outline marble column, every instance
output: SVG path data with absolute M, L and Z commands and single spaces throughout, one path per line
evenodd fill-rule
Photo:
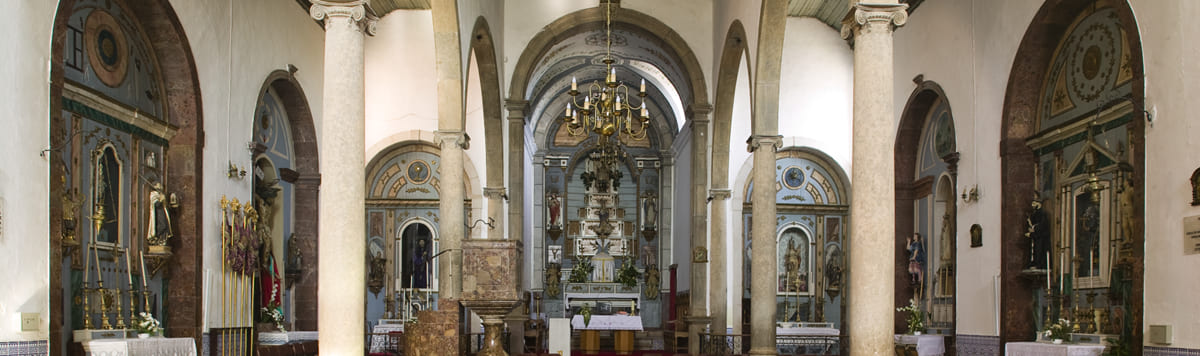
M 462 269 L 463 265 L 462 242 L 465 238 L 465 187 L 463 178 L 454 177 L 464 177 L 464 151 L 468 146 L 468 139 L 463 131 L 450 131 L 440 130 L 435 133 L 435 140 L 439 144 L 441 161 L 439 172 L 443 179 L 440 188 L 439 213 L 439 237 L 440 243 L 439 252 L 448 251 L 437 259 L 439 270 L 439 300 L 453 299 L 458 300 L 462 292 Z
M 709 221 L 711 234 L 710 243 L 710 284 L 709 288 L 710 314 L 712 319 L 711 328 L 714 333 L 724 333 L 728 324 L 728 314 L 727 310 L 728 296 L 727 254 L 726 249 L 727 237 L 727 201 L 730 197 L 731 191 L 722 187 L 718 187 L 714 178 L 714 188 L 709 191 L 710 203 L 710 217 Z M 740 292 L 735 294 L 740 296 Z
M 483 187 L 483 194 L 488 202 L 488 211 L 487 218 L 490 224 L 487 231 L 486 239 L 508 239 L 505 234 L 503 210 L 504 206 L 504 200 L 507 196 L 505 187 Z
M 364 53 L 363 49 L 364 33 L 373 33 L 374 20 L 367 18 L 363 1 L 338 2 L 314 0 L 309 12 L 314 19 L 323 20 L 325 25 L 324 78 L 320 147 L 320 166 L 324 172 L 336 172 L 322 177 L 319 204 L 318 279 L 318 317 L 322 352 L 330 354 L 360 354 L 364 348 L 363 321 L 365 317 L 365 265 L 362 257 L 366 255 L 365 232 L 365 148 Z
M 705 105 L 690 105 L 686 110 L 692 127 L 691 190 L 691 235 L 692 255 L 690 276 L 691 298 L 689 307 L 688 330 L 689 340 L 688 349 L 690 354 L 699 354 L 700 339 L 698 333 L 703 332 L 711 321 L 708 314 L 708 254 L 711 250 L 708 245 L 707 218 L 708 163 L 709 143 L 709 114 L 712 108 Z
M 751 229 L 751 278 L 751 355 L 777 355 L 775 327 L 776 311 L 777 276 L 775 229 L 776 231 L 776 208 L 775 171 L 776 153 L 782 143 L 782 137 L 777 135 L 753 135 L 748 149 L 753 152 L 752 180 L 754 187 L 751 197 L 752 214 Z
M 524 213 L 523 197 L 524 191 L 525 137 L 525 114 L 528 109 L 528 101 L 508 99 L 505 104 L 506 108 L 509 112 L 507 119 L 509 124 L 508 135 L 508 197 L 508 239 L 523 241 Z M 536 254 L 530 254 L 523 259 L 532 263 L 525 264 L 526 268 L 522 268 L 524 284 L 527 288 L 539 285 L 540 265 L 541 258 L 536 258 L 538 250 L 536 244 L 531 243 L 531 250 Z M 531 273 L 531 268 L 539 273 Z
M 854 48 L 854 68 L 852 166 L 851 179 L 855 186 L 850 210 L 849 285 L 847 297 L 851 299 L 846 322 L 852 342 L 850 353 L 856 355 L 889 354 L 893 352 L 894 315 L 894 264 L 883 261 L 894 261 L 895 229 L 894 145 L 893 74 L 893 28 L 904 24 L 907 18 L 906 6 L 891 0 L 874 4 L 858 3 L 843 23 L 842 36 L 852 41 Z

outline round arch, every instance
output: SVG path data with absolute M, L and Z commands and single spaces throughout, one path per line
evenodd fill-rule
M 178 129 L 175 136 L 170 139 L 165 158 L 174 163 L 167 167 L 167 186 L 172 188 L 182 202 L 201 202 L 202 192 L 203 152 L 202 143 L 203 114 L 198 75 L 189 42 L 177 15 L 168 0 L 126 0 L 125 3 L 148 40 L 151 52 L 160 64 L 162 82 L 172 84 L 163 88 L 165 118 Z M 172 245 L 176 255 L 165 265 L 172 289 L 164 298 L 172 308 L 167 309 L 164 320 L 167 324 L 166 335 L 174 337 L 188 337 L 200 342 L 203 307 L 200 301 L 202 279 L 200 270 L 203 254 L 203 229 L 201 204 L 182 204 L 172 221 L 180 234 Z M 64 89 L 64 49 L 68 34 L 68 21 L 77 0 L 61 0 L 55 16 L 51 43 L 50 128 L 50 141 L 53 148 L 67 140 L 65 122 L 61 115 L 62 103 L 56 99 L 62 97 Z M 50 336 L 51 354 L 61 354 L 66 340 L 62 331 L 66 306 L 63 302 L 62 270 L 51 267 L 50 272 Z M 50 236 L 60 236 L 62 224 L 62 205 L 59 199 L 50 199 Z M 61 240 L 50 238 L 50 266 L 60 266 L 63 260 Z M 53 178 L 50 183 L 50 197 L 62 196 L 65 185 Z M 64 176 L 66 167 L 61 164 L 50 164 L 50 177 Z M 62 153 L 51 151 L 51 162 L 62 162 Z
M 1125 44 L 1130 50 L 1130 64 L 1132 71 L 1132 113 L 1144 112 L 1144 73 L 1140 34 L 1132 9 L 1126 0 L 1048 0 L 1040 8 L 1030 23 L 1017 49 L 1004 98 L 1000 135 L 1001 177 L 1001 196 L 1030 197 L 1035 193 L 1035 169 L 1037 158 L 1032 150 L 1026 143 L 1026 139 L 1036 134 L 1039 98 L 1059 41 L 1069 31 L 1069 26 L 1082 11 L 1097 4 L 1110 5 L 1117 15 L 1120 26 L 1127 35 Z M 1026 283 L 1018 276 L 1023 268 L 1026 247 L 1024 221 L 1029 202 L 1022 199 L 1005 199 L 1001 202 L 1000 239 L 1001 256 L 1000 342 L 1031 340 L 1029 331 L 1034 330 L 1033 309 L 1034 301 Z M 1135 115 L 1129 126 L 1131 140 L 1129 146 L 1132 156 L 1133 181 L 1139 182 L 1133 194 L 1135 201 L 1143 201 L 1144 194 L 1145 155 L 1145 124 L 1140 115 Z M 1134 325 L 1141 325 L 1144 277 L 1140 272 L 1132 275 L 1132 320 Z M 1131 344 L 1138 353 L 1142 344 L 1141 327 L 1134 327 Z M 1133 244 L 1133 256 L 1144 256 L 1144 245 L 1138 237 Z M 1144 216 L 1144 206 L 1135 206 L 1134 216 Z M 1138 257 L 1133 270 L 1141 270 L 1142 260 Z M 1139 226 L 1135 236 L 1143 236 L 1144 230 Z

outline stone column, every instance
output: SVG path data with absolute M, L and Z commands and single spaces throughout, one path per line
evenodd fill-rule
M 441 244 L 438 252 L 448 251 L 436 260 L 439 267 L 439 300 L 453 299 L 458 300 L 462 291 L 462 242 L 465 238 L 465 207 L 464 203 L 465 193 L 464 178 L 454 178 L 464 176 L 464 151 L 468 146 L 468 139 L 463 131 L 448 131 L 440 130 L 435 133 L 435 140 L 439 143 L 441 162 L 438 170 L 443 178 L 440 190 L 439 211 L 439 237 Z
M 777 355 L 775 327 L 777 282 L 776 247 L 775 235 L 776 225 L 775 169 L 776 152 L 782 143 L 782 137 L 777 135 L 753 135 L 748 149 L 753 152 L 752 180 L 754 187 L 751 198 L 752 213 L 751 232 L 751 335 L 752 333 L 750 355 Z
M 727 259 L 726 247 L 727 237 L 727 201 L 731 194 L 730 190 L 723 187 L 717 187 L 714 178 L 714 188 L 709 191 L 709 196 L 712 200 L 708 203 L 711 210 L 709 222 L 711 235 L 710 244 L 710 284 L 709 288 L 710 314 L 712 319 L 711 328 L 713 333 L 725 333 L 728 322 L 727 307 L 728 300 Z M 734 294 L 740 296 L 740 292 Z
M 505 239 L 509 238 L 505 235 L 503 209 L 504 207 L 504 200 L 507 196 L 505 187 L 483 187 L 484 196 L 488 201 L 488 213 L 487 218 L 490 224 L 486 238 L 489 239 Z
M 906 6 L 892 1 L 879 1 L 887 4 L 857 4 L 843 24 L 841 34 L 854 44 L 853 142 L 851 180 L 855 183 L 851 207 L 849 287 L 847 297 L 852 299 L 846 321 L 852 342 L 850 353 L 856 355 L 889 354 L 893 352 L 894 315 L 894 265 L 883 261 L 895 261 L 895 203 L 894 168 L 893 52 L 892 36 L 893 26 L 903 25 L 907 19 Z
M 365 265 L 362 260 L 366 253 L 365 234 L 365 168 L 364 55 L 363 48 L 364 34 L 373 32 L 374 20 L 366 17 L 364 1 L 339 2 L 315 0 L 309 12 L 314 19 L 324 21 L 325 31 L 323 110 L 320 120 L 320 167 L 327 172 L 337 172 L 323 177 L 324 189 L 320 190 L 319 214 L 318 269 L 318 315 L 322 352 L 330 354 L 358 354 L 364 350 L 363 321 L 365 317 Z
M 509 183 L 508 190 L 508 239 L 523 241 L 523 228 L 524 208 L 523 201 L 524 185 L 525 141 L 525 114 L 528 108 L 528 101 L 508 99 L 505 104 L 509 114 L 507 119 L 509 124 L 508 135 L 508 179 Z M 538 273 L 528 277 L 527 287 L 536 283 Z M 532 263 L 525 265 L 536 268 Z M 532 258 L 532 261 L 538 261 L 540 258 Z
M 298 217 L 312 217 L 313 223 L 300 223 L 299 221 L 295 224 L 294 235 L 289 243 L 298 244 L 300 253 L 301 266 L 294 266 L 300 269 L 299 277 L 295 282 L 293 328 L 300 331 L 318 331 L 318 272 L 319 260 L 317 251 L 319 220 L 319 210 L 317 205 L 296 205 L 294 214 Z M 295 182 L 296 190 L 296 201 L 302 201 L 319 202 L 320 174 L 304 174 Z
M 708 256 L 709 250 L 707 228 L 708 223 L 707 214 L 708 165 L 709 141 L 709 115 L 712 106 L 690 105 L 687 110 L 692 127 L 691 131 L 692 135 L 691 198 L 691 236 L 692 254 L 690 280 L 692 294 L 689 307 L 688 329 L 689 341 L 688 349 L 690 354 L 699 354 L 700 339 L 698 334 L 703 331 L 711 321 L 707 312 L 708 288 Z

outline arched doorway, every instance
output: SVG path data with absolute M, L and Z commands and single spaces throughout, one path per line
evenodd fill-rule
M 85 312 L 74 303 L 74 297 L 82 295 L 84 286 L 96 282 L 94 274 L 83 284 L 84 270 L 94 269 L 113 271 L 105 288 L 117 288 L 122 275 L 146 271 L 146 283 L 138 287 L 131 275 L 122 287 L 149 291 L 152 298 L 143 298 L 139 310 L 148 309 L 165 324 L 167 336 L 200 338 L 199 321 L 202 317 L 200 262 L 202 255 L 202 230 L 200 204 L 170 204 L 171 194 L 176 202 L 197 202 L 201 194 L 202 149 L 199 141 L 202 122 L 200 93 L 193 57 L 180 23 L 168 1 L 154 0 L 107 1 L 61 0 L 54 24 L 51 69 L 51 178 L 50 254 L 51 354 L 61 354 L 71 342 L 70 331 L 82 328 Z M 108 255 L 93 265 L 84 264 L 84 252 L 93 233 L 85 222 L 99 204 L 89 197 L 106 190 L 88 178 L 100 167 L 117 168 L 106 172 L 120 174 L 119 185 L 107 191 L 120 194 L 109 216 L 119 219 L 118 239 L 97 253 Z M 170 217 L 170 237 L 162 241 L 149 235 L 151 217 L 165 216 L 151 212 L 157 201 L 165 203 Z M 119 166 L 84 159 L 103 139 L 112 142 Z M 146 269 L 115 261 L 145 253 L 147 260 Z M 157 191 L 160 201 L 150 195 Z
M 1139 31 L 1127 1 L 1047 0 L 1032 21 L 1018 49 L 1005 100 L 1001 137 L 1002 195 L 1015 198 L 1003 200 L 1001 215 L 1001 342 L 1031 340 L 1047 319 L 1064 318 L 1078 322 L 1082 333 L 1117 335 L 1134 355 L 1141 354 L 1143 263 L 1143 207 L 1137 204 L 1120 205 L 1124 201 L 1143 201 L 1144 193 L 1145 156 L 1143 106 L 1144 87 Z M 1087 318 L 1083 313 L 1109 315 L 1107 322 Z M 1031 245 L 1025 233 L 1035 237 Z

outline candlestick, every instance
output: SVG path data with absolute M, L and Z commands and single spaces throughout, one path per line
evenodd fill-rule
M 85 259 L 85 266 L 83 280 L 83 285 L 85 289 L 89 286 L 90 281 L 91 259 L 91 248 L 93 243 L 89 242 L 86 248 L 85 247 L 82 254 Z
M 1046 254 L 1047 280 L 1046 278 L 1047 283 L 1047 287 L 1046 288 L 1048 294 L 1049 292 L 1051 287 L 1050 264 L 1051 263 L 1049 258 L 1050 254 L 1047 250 Z
M 139 255 L 140 262 L 141 268 L 142 279 L 143 289 L 146 289 L 147 283 L 146 270 L 144 260 L 144 252 L 140 252 Z
M 127 247 L 125 250 L 125 258 L 127 267 L 128 287 L 132 290 L 134 286 L 132 280 L 132 272 L 129 254 L 131 253 Z

